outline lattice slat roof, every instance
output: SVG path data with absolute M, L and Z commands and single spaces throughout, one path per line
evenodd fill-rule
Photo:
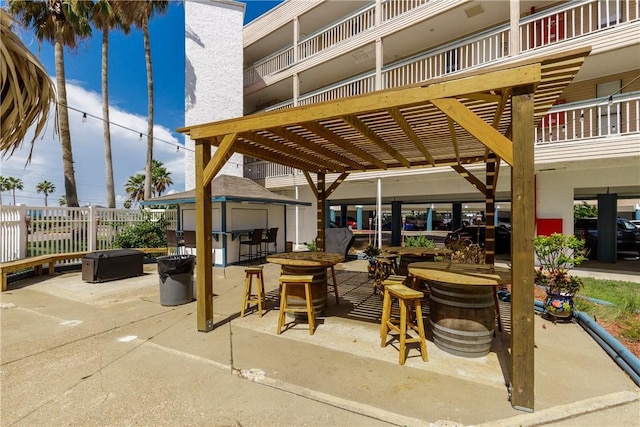
M 186 127 L 178 130 L 189 135 L 193 140 L 206 139 L 214 146 L 219 146 L 226 135 L 236 136 L 231 150 L 248 156 L 294 167 L 303 171 L 321 173 L 338 173 L 399 168 L 465 164 L 485 161 L 489 149 L 511 164 L 512 147 L 507 137 L 511 124 L 511 92 L 520 87 L 535 88 L 535 120 L 537 124 L 576 75 L 590 49 L 579 49 L 560 54 L 534 58 L 518 63 L 489 68 L 414 85 L 306 106 Z

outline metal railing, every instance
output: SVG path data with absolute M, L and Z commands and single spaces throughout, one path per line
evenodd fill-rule
M 169 221 L 169 227 L 175 229 L 177 225 L 177 209 L 154 209 L 136 210 L 89 207 L 78 208 L 58 207 L 31 207 L 20 205 L 18 206 L 2 206 L 0 213 L 0 263 L 35 255 L 58 253 L 115 249 L 114 242 L 116 235 L 132 224 L 143 222 L 147 218 L 154 221 L 163 217 Z

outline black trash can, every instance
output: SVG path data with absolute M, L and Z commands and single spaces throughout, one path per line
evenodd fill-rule
M 160 303 L 164 306 L 172 306 L 184 304 L 191 302 L 194 298 L 194 294 L 193 275 L 196 257 L 193 255 L 173 255 L 157 257 L 158 271 L 160 278 L 159 284 L 160 290 Z

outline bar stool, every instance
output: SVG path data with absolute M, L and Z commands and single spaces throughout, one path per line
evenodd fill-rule
M 285 313 L 306 313 L 307 315 L 310 335 L 314 335 L 315 325 L 315 317 L 313 311 L 312 297 L 310 285 L 313 280 L 313 275 L 284 275 L 279 278 L 279 282 L 281 287 L 280 298 L 280 309 L 278 321 L 277 334 L 281 334 L 282 328 L 285 324 Z M 304 288 L 306 307 L 290 307 L 287 302 L 287 288 L 292 286 L 303 286 Z
M 395 258 L 391 258 L 385 255 L 381 255 L 376 258 L 376 268 L 373 293 L 376 294 L 379 289 L 382 293 L 382 283 L 388 276 L 396 274 L 395 262 Z
M 338 288 L 335 271 L 334 266 L 331 266 L 327 268 L 327 276 L 329 275 L 329 269 L 331 274 L 333 285 L 329 284 L 328 278 L 327 278 L 327 282 L 328 292 L 330 287 L 332 287 L 335 295 L 336 304 L 340 305 L 339 304 L 339 301 Z
M 413 290 L 406 286 L 401 284 L 387 284 L 384 288 L 384 294 L 383 309 L 380 334 L 381 338 L 381 347 L 386 347 L 387 343 L 387 335 L 390 329 L 399 333 L 400 347 L 399 364 L 404 366 L 406 359 L 406 343 L 419 343 L 422 359 L 425 363 L 428 359 L 423 321 L 420 301 L 423 296 L 422 292 Z M 399 326 L 390 320 L 391 314 L 392 299 L 398 299 L 400 310 Z M 408 328 L 418 332 L 418 338 L 407 338 L 407 332 Z M 415 321 L 411 318 L 414 317 Z
M 263 272 L 263 266 L 257 267 L 245 268 L 244 294 L 243 299 L 243 304 L 241 312 L 241 317 L 244 317 L 245 309 L 249 307 L 253 304 L 256 304 L 260 318 L 262 317 L 263 305 L 266 309 L 266 303 L 264 283 Z M 252 294 L 252 285 L 254 276 L 256 280 L 256 292 Z

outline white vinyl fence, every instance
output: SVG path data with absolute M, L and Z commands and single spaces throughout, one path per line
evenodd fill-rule
M 116 235 L 129 226 L 143 221 L 148 217 L 153 221 L 163 217 L 169 221 L 168 228 L 177 228 L 177 209 L 152 209 L 136 210 L 89 207 L 80 208 L 12 206 L 1 205 L 0 210 L 0 262 L 4 262 L 41 254 L 114 249 L 113 245 Z

